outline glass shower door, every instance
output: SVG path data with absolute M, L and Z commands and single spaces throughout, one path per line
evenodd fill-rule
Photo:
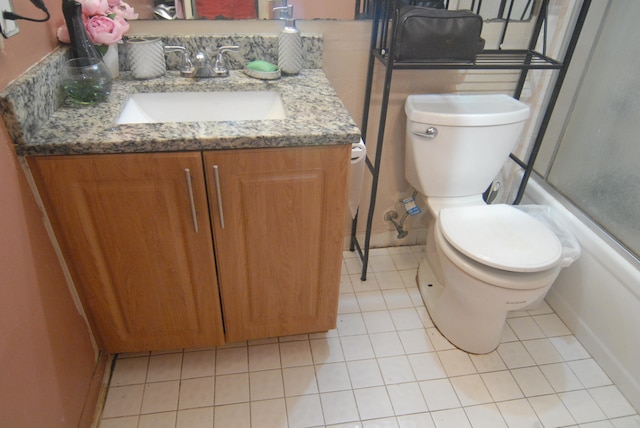
M 547 181 L 638 257 L 640 253 L 640 32 L 640 3 L 636 0 L 617 0 L 610 3 L 600 34 L 584 73 L 580 87 L 574 98 L 574 103 L 549 173 Z

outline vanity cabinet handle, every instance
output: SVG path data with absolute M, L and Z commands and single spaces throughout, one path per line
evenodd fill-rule
M 190 204 L 191 211 L 193 224 L 195 233 L 198 233 L 199 229 L 198 226 L 197 215 L 196 211 L 194 198 L 192 184 L 192 180 L 189 167 L 184 169 L 186 178 Z
M 213 165 L 213 171 L 215 180 L 217 200 L 219 214 L 220 220 L 220 224 L 221 230 L 225 228 L 223 208 L 221 195 L 220 184 L 219 173 L 217 165 Z

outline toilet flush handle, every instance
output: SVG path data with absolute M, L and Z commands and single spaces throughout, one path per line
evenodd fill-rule
M 438 132 L 437 128 L 433 127 L 429 127 L 423 132 L 418 131 L 416 130 L 412 130 L 413 134 L 423 137 L 431 139 L 435 138 L 437 136 Z

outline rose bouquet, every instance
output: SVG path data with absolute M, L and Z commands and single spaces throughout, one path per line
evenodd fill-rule
M 120 0 L 75 0 L 82 5 L 82 17 L 85 29 L 91 41 L 103 56 L 107 50 L 109 45 L 119 42 L 129 29 L 129 25 L 127 20 L 139 18 L 130 5 Z M 57 38 L 64 43 L 70 43 L 70 38 L 67 25 L 63 24 L 57 29 Z

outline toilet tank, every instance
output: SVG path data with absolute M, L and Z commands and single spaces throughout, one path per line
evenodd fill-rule
M 478 195 L 485 191 L 500 170 L 518 141 L 529 114 L 529 106 L 507 95 L 497 94 L 464 95 L 460 94 L 409 95 L 404 106 L 407 117 L 405 145 L 405 177 L 423 195 L 433 197 L 456 197 Z

